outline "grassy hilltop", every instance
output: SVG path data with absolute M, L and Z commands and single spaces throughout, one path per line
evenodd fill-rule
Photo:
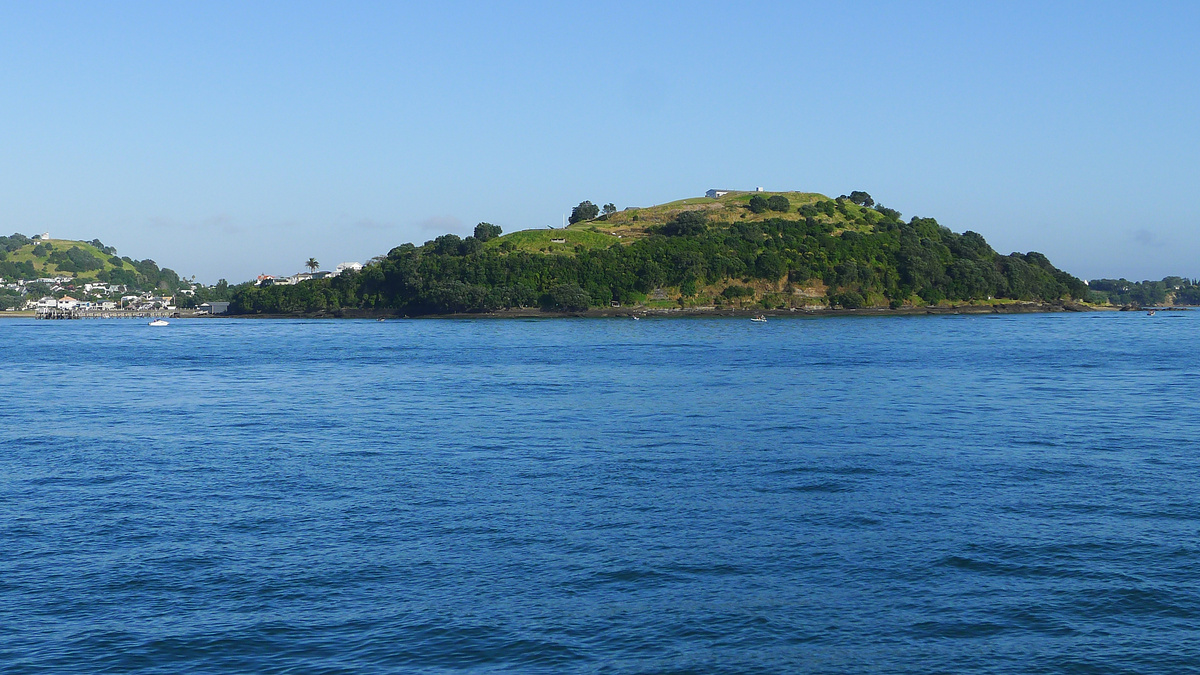
M 236 313 L 316 313 L 353 309 L 419 314 L 491 311 L 505 308 L 538 307 L 568 312 L 607 306 L 809 308 L 913 307 L 952 303 L 999 304 L 1019 301 L 1056 302 L 1087 299 L 1086 284 L 1057 268 L 1040 253 L 1000 255 L 977 232 L 954 233 L 931 218 L 903 219 L 900 213 L 877 204 L 864 192 L 836 198 L 805 192 L 755 193 L 739 192 L 716 198 L 699 197 L 620 211 L 581 202 L 568 228 L 525 230 L 500 236 L 499 228 L 482 222 L 473 236 L 443 235 L 422 245 L 402 244 L 358 273 L 282 287 L 240 288 L 231 299 Z
M 26 244 L 4 254 L 0 262 L 6 262 L 23 272 L 11 274 L 14 278 L 27 278 L 65 276 L 74 278 L 94 280 L 100 272 L 110 273 L 115 270 L 137 271 L 133 264 L 106 252 L 92 243 L 72 240 L 48 239 Z M 35 274 L 28 274 L 29 269 Z
M 32 239 L 19 233 L 0 238 L 0 277 L 9 280 L 32 280 L 40 278 L 68 277 L 79 283 L 97 282 L 124 285 L 131 289 L 160 290 L 174 290 L 180 287 L 181 281 L 177 273 L 167 268 L 161 268 L 152 260 L 139 260 L 118 256 L 115 248 L 107 246 L 97 240 L 89 242 L 60 239 Z

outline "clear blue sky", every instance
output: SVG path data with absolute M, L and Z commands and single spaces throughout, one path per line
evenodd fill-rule
M 1037 250 L 1081 278 L 1199 276 L 1200 3 L 682 3 L 506 4 L 505 3 L 205 2 L 0 2 L 0 231 L 102 240 L 126 255 L 146 257 L 207 282 L 298 271 L 311 255 L 328 267 L 452 231 L 463 235 L 483 219 L 511 230 L 551 225 L 583 198 L 624 207 L 665 202 L 716 187 L 814 190 L 833 196 L 861 188 L 907 216 L 932 216 L 955 231 L 976 230 L 1001 252 Z

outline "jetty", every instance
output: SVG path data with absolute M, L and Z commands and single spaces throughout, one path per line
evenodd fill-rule
M 133 319 L 180 318 L 180 311 L 163 309 L 159 310 L 112 310 L 53 308 L 38 308 L 35 315 L 35 319 L 46 320 L 108 319 Z

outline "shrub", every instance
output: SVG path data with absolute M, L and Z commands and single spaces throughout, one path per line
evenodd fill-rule
M 692 236 L 702 234 L 707 228 L 707 216 L 701 211 L 686 211 L 677 215 L 675 219 L 663 226 L 660 230 L 662 234 L 669 236 Z
M 831 298 L 832 304 L 838 305 L 847 309 L 857 309 L 866 306 L 866 300 L 858 291 L 847 291 L 843 293 L 835 295 Z
M 753 297 L 755 293 L 754 289 L 746 286 L 730 285 L 725 288 L 721 294 L 724 298 L 732 299 L 748 297 Z
M 787 212 L 790 208 L 790 203 L 786 196 L 778 195 L 774 195 L 767 199 L 767 208 L 773 211 L 782 212 Z
M 760 213 L 764 213 L 769 208 L 767 199 L 759 195 L 755 195 L 750 198 L 748 206 L 751 211 L 757 214 Z
M 566 311 L 582 311 L 587 309 L 591 303 L 591 298 L 578 284 L 560 284 L 551 288 L 544 299 L 544 305 L 549 309 L 556 309 Z

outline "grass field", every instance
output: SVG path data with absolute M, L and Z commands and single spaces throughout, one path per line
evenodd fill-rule
M 587 229 L 574 228 L 572 229 L 537 229 L 514 232 L 489 241 L 485 244 L 485 248 L 498 248 L 507 243 L 511 243 L 517 250 L 531 252 L 543 252 L 565 254 L 574 254 L 576 247 L 581 246 L 587 249 L 606 248 L 621 241 L 619 237 L 599 232 L 594 232 Z M 561 242 L 553 240 L 566 240 Z
M 36 245 L 30 244 L 8 253 L 6 260 L 17 263 L 29 261 L 40 276 L 55 276 L 59 274 L 57 265 L 48 262 L 47 255 L 37 256 L 33 253 Z M 117 268 L 108 261 L 112 257 L 86 242 L 70 240 L 51 239 L 44 242 L 40 241 L 37 244 L 48 243 L 53 246 L 55 251 L 67 251 L 72 248 L 77 247 L 99 259 L 105 266 L 101 269 L 109 270 Z M 77 274 L 69 272 L 61 273 L 81 279 L 94 279 L 100 269 Z M 123 262 L 121 266 L 129 270 L 135 270 L 129 262 Z
M 628 244 L 648 235 L 657 228 L 671 221 L 684 211 L 702 211 L 707 215 L 710 226 L 718 227 L 738 222 L 754 222 L 777 218 L 787 220 L 801 220 L 805 217 L 799 211 L 800 207 L 831 199 L 819 193 L 789 191 L 785 192 L 734 192 L 717 198 L 693 197 L 647 207 L 631 207 L 601 219 L 572 224 L 565 229 L 541 229 L 517 231 L 487 242 L 484 247 L 497 248 L 508 242 L 521 251 L 564 254 L 573 254 L 579 245 L 589 249 L 609 247 L 615 243 Z M 847 202 L 842 206 L 847 213 L 835 212 L 833 216 L 819 215 L 819 220 L 833 223 L 835 235 L 847 230 L 870 230 L 869 219 L 879 217 L 875 212 Z M 756 195 L 768 198 L 779 194 L 789 200 L 789 208 L 786 212 L 768 211 L 756 214 L 749 209 L 749 201 Z M 565 239 L 565 242 L 555 242 L 551 239 Z
M 784 192 L 734 192 L 717 198 L 699 197 L 688 198 L 648 207 L 632 207 L 616 213 L 604 219 L 574 224 L 569 229 L 597 228 L 602 232 L 622 236 L 628 242 L 645 235 L 648 230 L 665 224 L 684 211 L 704 211 L 711 225 L 730 224 L 736 222 L 753 222 L 776 218 L 788 220 L 800 220 L 805 217 L 798 212 L 800 207 L 831 199 L 822 194 L 794 191 Z M 832 221 L 837 231 L 864 228 L 859 218 L 864 212 L 860 207 L 846 203 L 847 216 L 837 212 L 833 217 L 821 215 L 822 219 Z M 777 195 L 787 197 L 790 208 L 785 212 L 768 211 L 756 214 L 749 209 L 748 205 L 752 197 L 757 195 L 767 198 Z

